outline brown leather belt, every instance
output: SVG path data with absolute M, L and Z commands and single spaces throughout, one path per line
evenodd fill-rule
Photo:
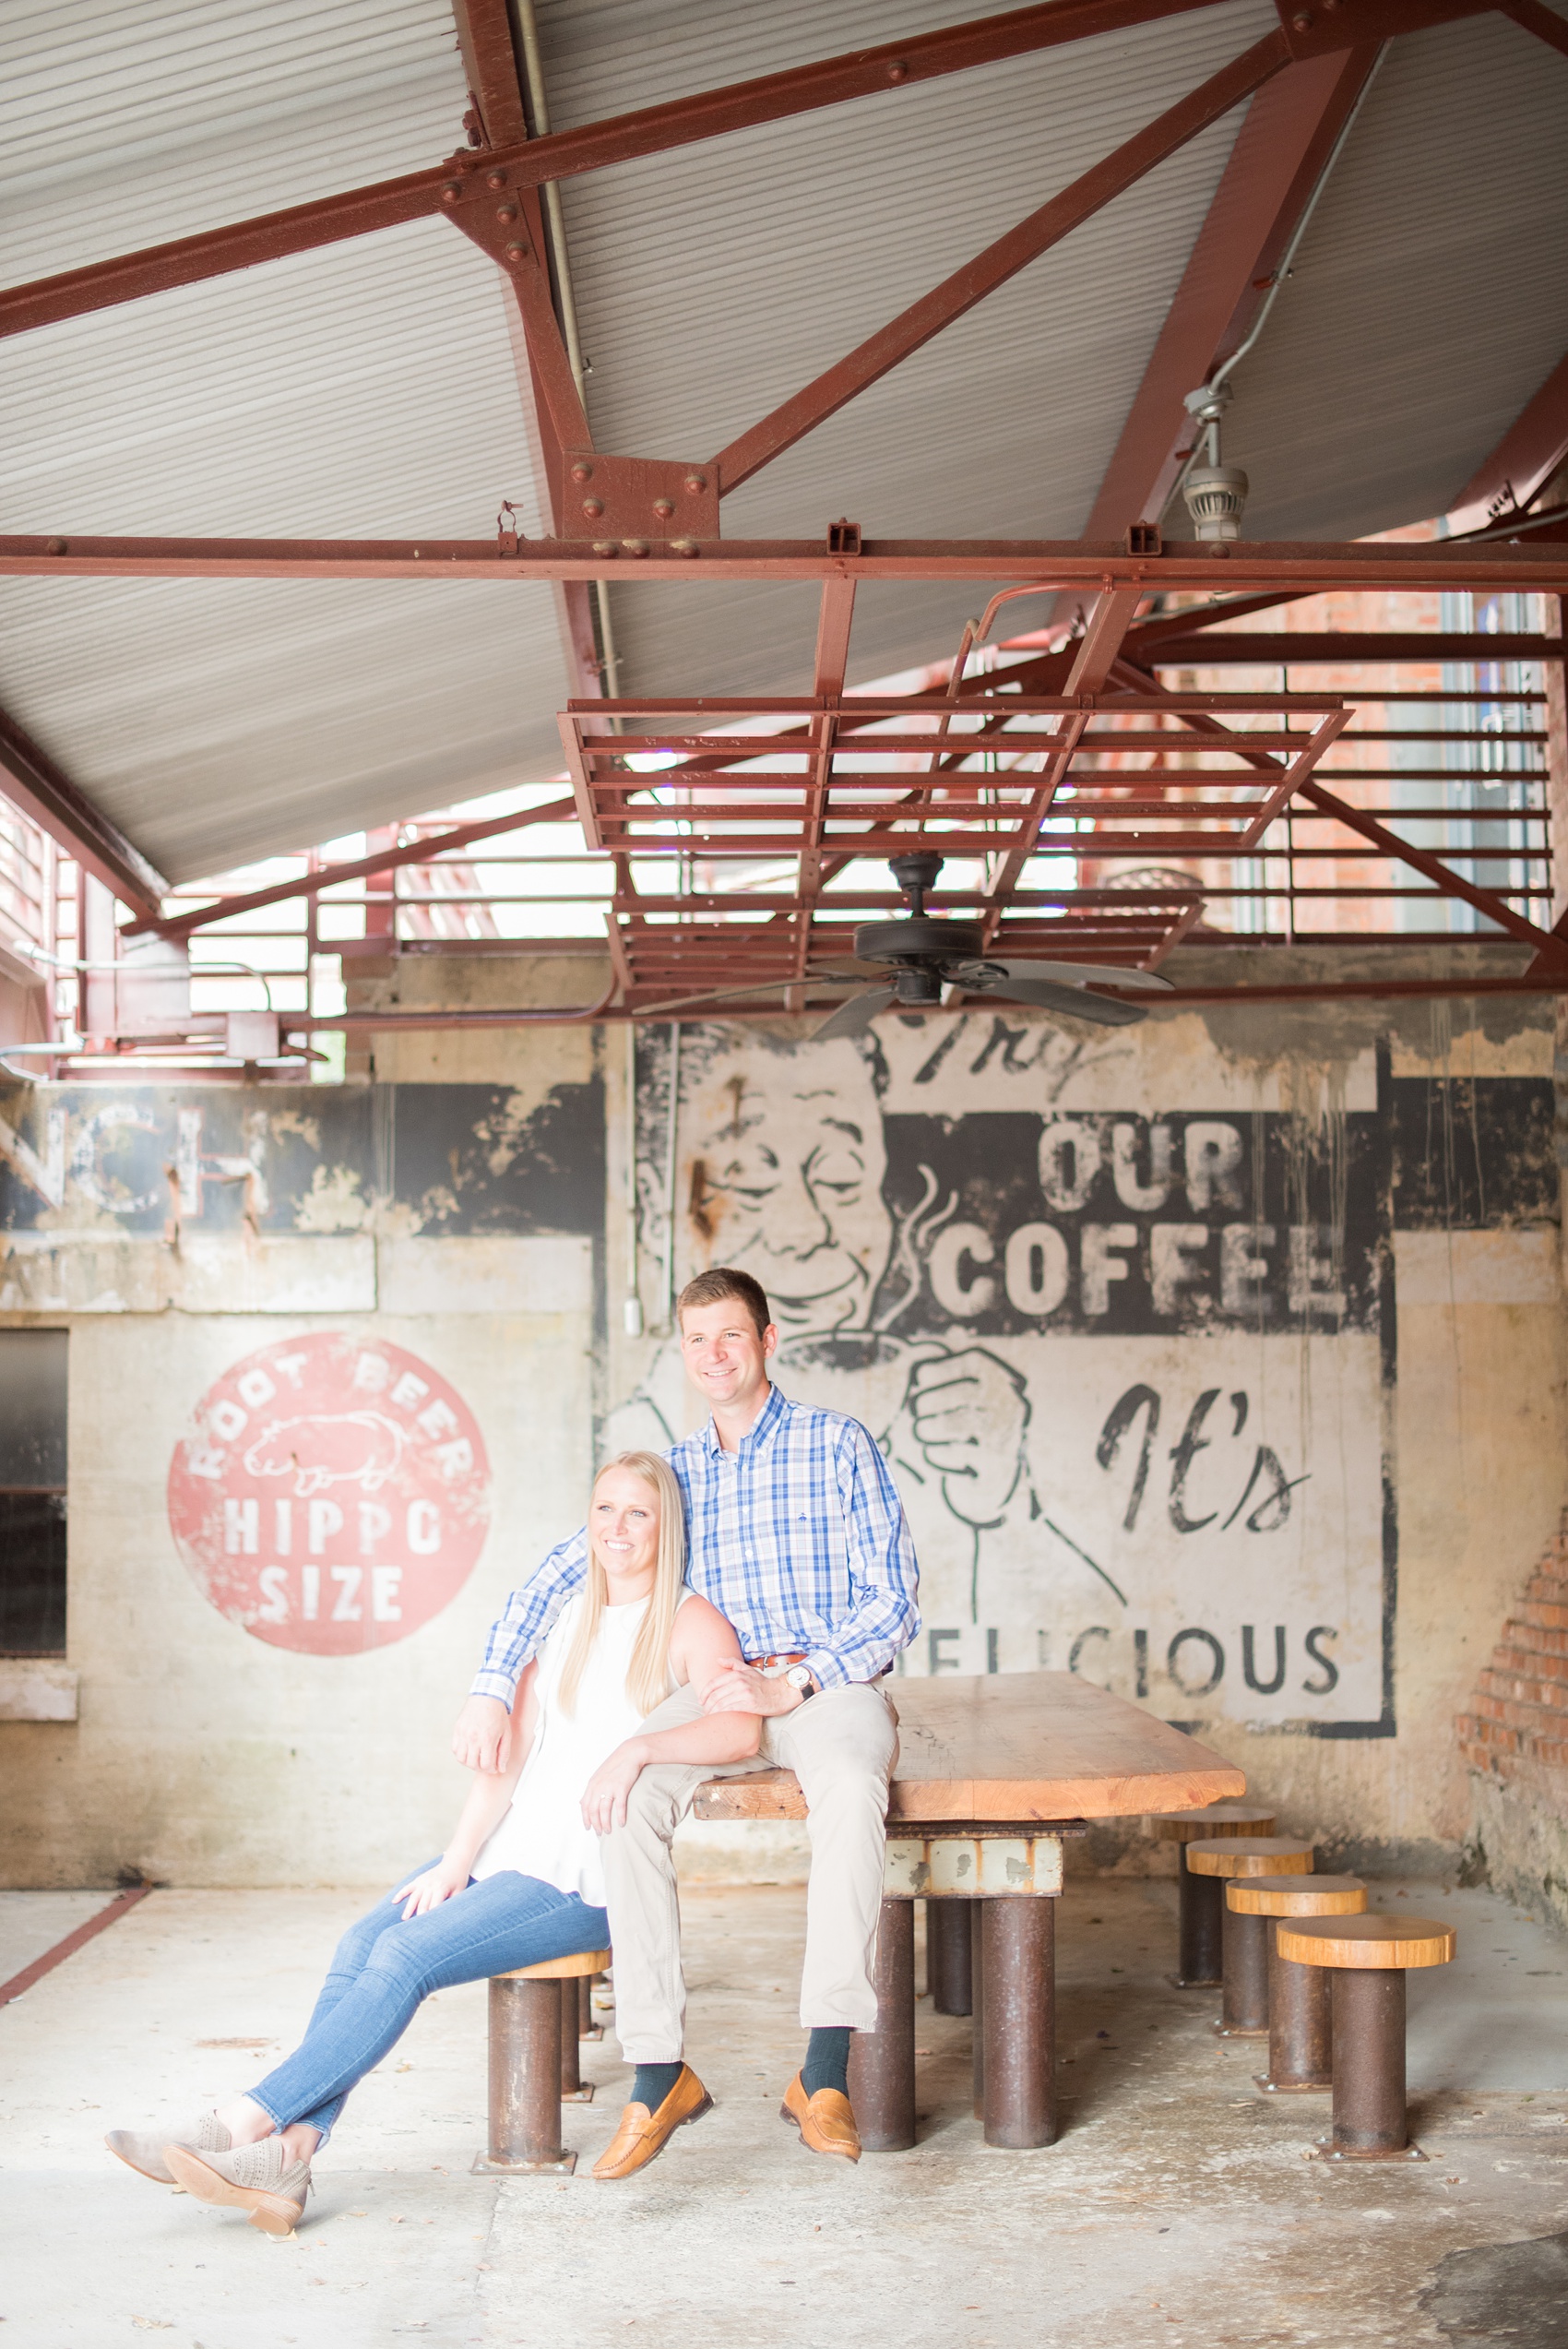
M 753 1668 L 764 1670 L 775 1667 L 786 1667 L 803 1663 L 805 1659 L 805 1651 L 796 1651 L 744 1659 Z

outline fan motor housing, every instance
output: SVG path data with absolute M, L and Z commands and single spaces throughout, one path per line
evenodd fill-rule
M 977 960 L 983 953 L 983 931 L 979 924 L 917 914 L 904 919 L 859 925 L 855 931 L 854 950 L 856 960 L 871 963 L 911 966 Z

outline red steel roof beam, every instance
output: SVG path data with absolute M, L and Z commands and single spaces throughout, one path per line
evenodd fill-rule
M 1087 522 L 1085 538 L 1111 538 L 1140 519 L 1157 522 L 1170 496 L 1181 462 L 1176 445 L 1194 429 L 1182 402 L 1241 341 L 1375 59 L 1376 45 L 1363 45 L 1340 54 L 1295 65 L 1268 82 L 1253 100 L 1168 313 Z
M 1145 594 L 1142 589 L 1115 589 L 1108 586 L 1090 613 L 1084 636 L 1073 649 L 1072 663 L 1063 690 L 1068 695 L 1101 692 L 1107 685 L 1137 608 Z
M 591 431 L 554 307 L 543 258 L 549 246 L 539 187 L 524 185 L 513 191 L 521 215 L 517 239 L 530 250 L 517 256 L 495 253 L 513 346 L 514 359 L 538 476 L 553 534 L 564 528 L 567 451 L 592 447 Z M 507 0 L 452 0 L 459 43 L 487 144 L 493 149 L 529 141 L 527 109 Z M 554 582 L 558 628 L 572 690 L 578 698 L 599 697 L 605 690 L 588 582 Z
M 1447 518 L 1451 533 L 1456 534 L 1523 513 L 1568 458 L 1568 355 L 1564 356 L 1461 492 Z M 1555 658 L 1563 657 L 1560 642 Z
M 485 839 L 543 822 L 570 822 L 577 815 L 575 800 L 562 799 L 505 816 L 491 817 L 385 849 L 359 860 L 319 867 L 295 879 L 278 883 L 251 892 L 221 898 L 201 910 L 166 919 L 157 919 L 158 907 L 125 930 L 128 938 L 149 933 L 167 938 L 180 939 L 220 921 L 292 898 L 316 896 L 323 890 L 351 880 L 368 878 L 405 865 L 430 864 L 445 853 Z
M 493 150 L 485 162 L 503 162 L 523 183 L 540 185 L 827 106 L 1215 5 L 1217 0 L 1047 0 L 1045 4 L 874 47 Z M 436 167 L 92 265 L 0 294 L 0 334 L 23 330 L 400 223 L 464 201 L 468 192 L 457 167 L 471 171 L 476 159 L 460 155 Z M 494 70 L 499 43 L 494 33 L 483 45 L 483 63 Z M 476 48 L 469 74 L 481 70 Z
M 0 577 L 481 578 L 503 583 L 557 579 L 667 580 L 771 578 L 820 584 L 825 578 L 951 580 L 973 585 L 1003 576 L 1063 588 L 1099 590 L 1106 574 L 1151 594 L 1201 590 L 1211 587 L 1218 552 L 1239 587 L 1291 590 L 1449 589 L 1556 593 L 1568 590 L 1568 542 L 1486 540 L 1235 543 L 1167 542 L 1161 556 L 1134 556 L 1106 542 L 871 540 L 855 558 L 828 553 L 822 540 L 707 540 L 695 549 L 699 561 L 655 543 L 640 559 L 597 554 L 588 540 L 520 542 L 515 555 L 490 540 L 329 540 L 0 535 Z M 788 710 L 788 697 L 770 706 Z
M 1047 203 L 719 452 L 713 460 L 722 495 L 734 490 L 1078 227 L 1254 91 L 1289 62 L 1284 35 L 1277 32 L 1266 36 L 1148 125 Z
M 155 917 L 170 884 L 125 835 L 81 792 L 14 719 L 0 710 L 0 792 L 120 900 L 140 916 Z
M 1506 0 L 1500 12 L 1510 18 L 1521 28 L 1563 54 L 1568 56 L 1568 24 L 1551 9 L 1542 5 L 1540 0 Z

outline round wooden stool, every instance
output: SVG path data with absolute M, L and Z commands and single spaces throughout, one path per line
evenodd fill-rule
M 1222 1979 L 1221 1913 L 1212 1890 L 1190 1878 L 1182 1854 L 1179 1859 L 1180 1915 L 1178 1972 L 1171 1979 L 1178 1987 L 1218 1986 Z M 1235 1803 L 1221 1803 L 1201 1809 L 1150 1816 L 1146 1823 L 1155 1839 L 1186 1846 L 1196 1841 L 1229 1836 L 1273 1834 L 1276 1816 L 1263 1807 Z
M 1226 1883 L 1227 1924 L 1240 1946 L 1244 1937 L 1256 1935 L 1265 1953 L 1269 2070 L 1254 2077 L 1257 2087 L 1269 2093 L 1327 2090 L 1332 2084 L 1329 1975 L 1324 1968 L 1303 1966 L 1281 1960 L 1277 1951 L 1276 1919 L 1360 1914 L 1366 1908 L 1366 1888 L 1358 1877 L 1312 1874 L 1236 1878 Z M 1244 1964 L 1255 1970 L 1258 1958 L 1251 1951 Z
M 1455 1954 L 1456 1938 L 1452 1927 L 1420 1917 L 1366 1914 L 1327 1918 L 1282 1920 L 1275 1928 L 1281 1960 L 1332 1972 L 1333 2135 L 1314 2149 L 1317 2159 L 1425 2159 L 1408 2141 L 1406 2099 L 1406 1969 L 1449 1963 Z
M 1236 1929 L 1241 1921 L 1225 1904 L 1226 1880 L 1256 1876 L 1309 1874 L 1313 1870 L 1314 1854 L 1312 1844 L 1277 1836 L 1232 1836 L 1190 1843 L 1186 1848 L 1187 1866 L 1194 1878 L 1211 1886 L 1210 1896 L 1220 1915 L 1223 1995 L 1221 2017 L 1214 2027 L 1220 2036 L 1267 2036 L 1266 1950 L 1260 1938 Z
M 475 2171 L 572 2173 L 577 2156 L 561 2143 L 561 2101 L 588 2101 L 594 2092 L 581 2084 L 578 2060 L 579 1982 L 600 1974 L 611 1963 L 611 1952 L 600 1950 L 556 1959 L 491 1977 L 489 1992 L 489 2142 L 486 2153 L 475 2156 Z

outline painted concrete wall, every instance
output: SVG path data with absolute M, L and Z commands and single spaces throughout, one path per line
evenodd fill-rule
M 626 1033 L 588 1027 L 377 1037 L 373 1082 L 335 1088 L 20 1089 L 0 1106 L 0 1316 L 72 1330 L 70 1667 L 80 1676 L 77 1722 L 0 1721 L 0 1877 L 12 1883 L 101 1882 L 124 1867 L 183 1882 L 378 1881 L 438 1847 L 461 1785 L 445 1735 L 499 1595 L 577 1517 L 595 1450 L 690 1424 L 663 1324 L 666 1284 L 713 1260 L 750 1263 L 776 1296 L 789 1390 L 857 1411 L 885 1442 L 918 1533 L 925 1623 L 908 1671 L 1070 1665 L 1186 1724 L 1237 1759 L 1289 1825 L 1368 1865 L 1460 1864 L 1474 1824 L 1452 1723 L 1563 1506 L 1568 1348 L 1560 1266 L 1550 1008 L 1529 998 L 1225 1008 L 1083 1038 L 1011 1008 L 879 1025 L 877 1051 L 810 1046 L 799 1023 L 683 1031 L 671 1195 L 669 1030 Z M 593 1001 L 597 964 L 521 960 L 406 968 L 374 984 L 398 1005 Z M 793 1872 L 799 1840 L 709 1830 L 688 1845 L 692 1866 Z M 489 1524 L 466 1573 L 428 1549 L 437 1520 Z M 1110 1830 L 1093 1839 L 1099 1865 L 1146 1866 L 1148 1847 Z M 634 1192 L 643 1336 L 626 1334 Z M 267 1429 L 310 1419 L 309 1458 Z M 187 1498 L 169 1515 L 176 1455 Z

